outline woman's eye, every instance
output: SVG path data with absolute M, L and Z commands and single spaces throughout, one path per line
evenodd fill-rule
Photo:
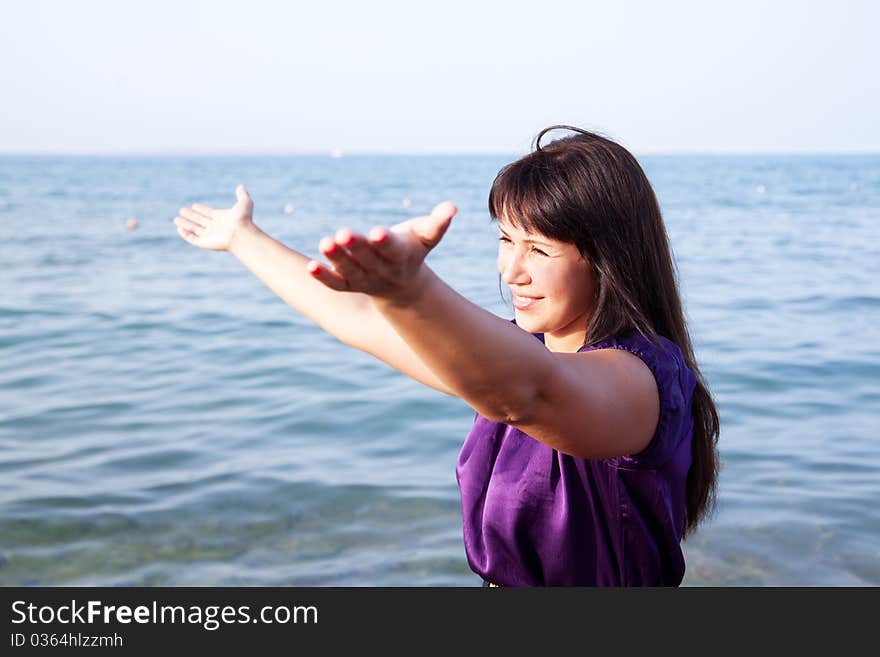
M 498 238 L 500 242 L 509 244 L 513 244 L 512 240 L 507 237 L 502 235 Z M 534 247 L 530 250 L 535 253 L 543 256 L 547 256 L 549 254 L 538 248 Z

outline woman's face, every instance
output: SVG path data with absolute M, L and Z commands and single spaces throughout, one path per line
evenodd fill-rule
M 532 333 L 543 333 L 546 345 L 551 351 L 574 352 L 582 346 L 595 299 L 595 277 L 590 263 L 573 244 L 557 241 L 536 233 L 529 233 L 503 220 L 498 222 L 500 234 L 499 238 L 498 267 L 503 281 L 510 287 L 517 325 Z

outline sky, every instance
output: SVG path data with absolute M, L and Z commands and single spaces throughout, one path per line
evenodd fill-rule
M 514 153 L 526 151 L 539 129 L 559 122 L 599 131 L 638 153 L 880 153 L 880 37 L 880 3 L 868 0 L 731 2 L 515 1 L 364 2 L 252 0 L 248 2 L 157 0 L 139 2 L 6 0 L 0 30 L 0 153 L 92 154 L 299 153 Z

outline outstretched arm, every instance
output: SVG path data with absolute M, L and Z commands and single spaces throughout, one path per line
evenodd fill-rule
M 338 291 L 358 290 L 370 295 L 377 309 L 438 378 L 484 417 L 515 426 L 558 451 L 586 458 L 605 458 L 641 452 L 651 440 L 659 419 L 658 390 L 651 371 L 638 357 L 621 350 L 609 349 L 578 353 L 553 353 L 523 330 L 466 300 L 447 285 L 424 263 L 424 255 L 440 241 L 456 210 L 450 203 L 439 204 L 430 216 L 408 221 L 392 230 L 374 228 L 368 236 L 346 233 L 341 245 L 346 247 L 328 254 L 332 267 L 310 262 L 309 271 L 329 288 Z
M 375 307 L 370 297 L 362 292 L 337 293 L 318 282 L 308 273 L 307 264 L 312 261 L 304 255 L 283 245 L 258 228 L 252 220 L 253 204 L 244 186 L 236 188 L 237 202 L 230 208 L 217 210 L 201 204 L 181 209 L 174 222 L 181 237 L 192 245 L 205 249 L 228 251 L 284 301 L 342 342 L 372 355 L 394 368 L 424 384 L 447 394 L 453 394 L 413 351 Z M 332 250 L 332 240 L 322 242 L 322 251 Z
M 456 211 L 454 204 L 446 202 L 436 206 L 430 216 L 416 218 L 390 229 L 376 227 L 366 236 L 346 230 L 334 240 L 323 239 L 320 247 L 333 267 L 314 262 L 309 263 L 309 272 L 331 290 L 344 293 L 354 290 L 370 295 L 376 308 L 400 336 L 451 391 L 463 399 L 484 416 L 509 422 L 537 391 L 535 383 L 552 364 L 552 354 L 528 333 L 472 303 L 444 283 L 424 262 L 426 255 L 443 237 Z

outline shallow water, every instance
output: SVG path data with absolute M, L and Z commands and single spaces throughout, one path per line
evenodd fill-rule
M 513 316 L 499 294 L 494 262 L 496 239 L 485 209 L 486 194 L 505 157 L 83 158 L 0 157 L 0 247 L 3 257 L 0 337 L 0 585 L 405 585 L 477 586 L 464 558 L 454 463 L 473 416 L 466 404 L 427 389 L 329 337 L 294 313 L 227 254 L 198 251 L 178 238 L 171 221 L 181 204 L 230 205 L 235 183 L 247 183 L 261 227 L 294 248 L 314 254 L 319 237 L 345 224 L 360 229 L 405 219 L 448 197 L 460 211 L 430 263 L 452 286 L 493 313 Z M 685 545 L 688 567 L 684 585 L 880 585 L 880 287 L 880 156 L 640 157 L 659 197 L 676 257 L 696 352 L 721 412 L 723 468 L 716 515 Z M 134 232 L 124 225 L 131 215 L 141 222 Z

